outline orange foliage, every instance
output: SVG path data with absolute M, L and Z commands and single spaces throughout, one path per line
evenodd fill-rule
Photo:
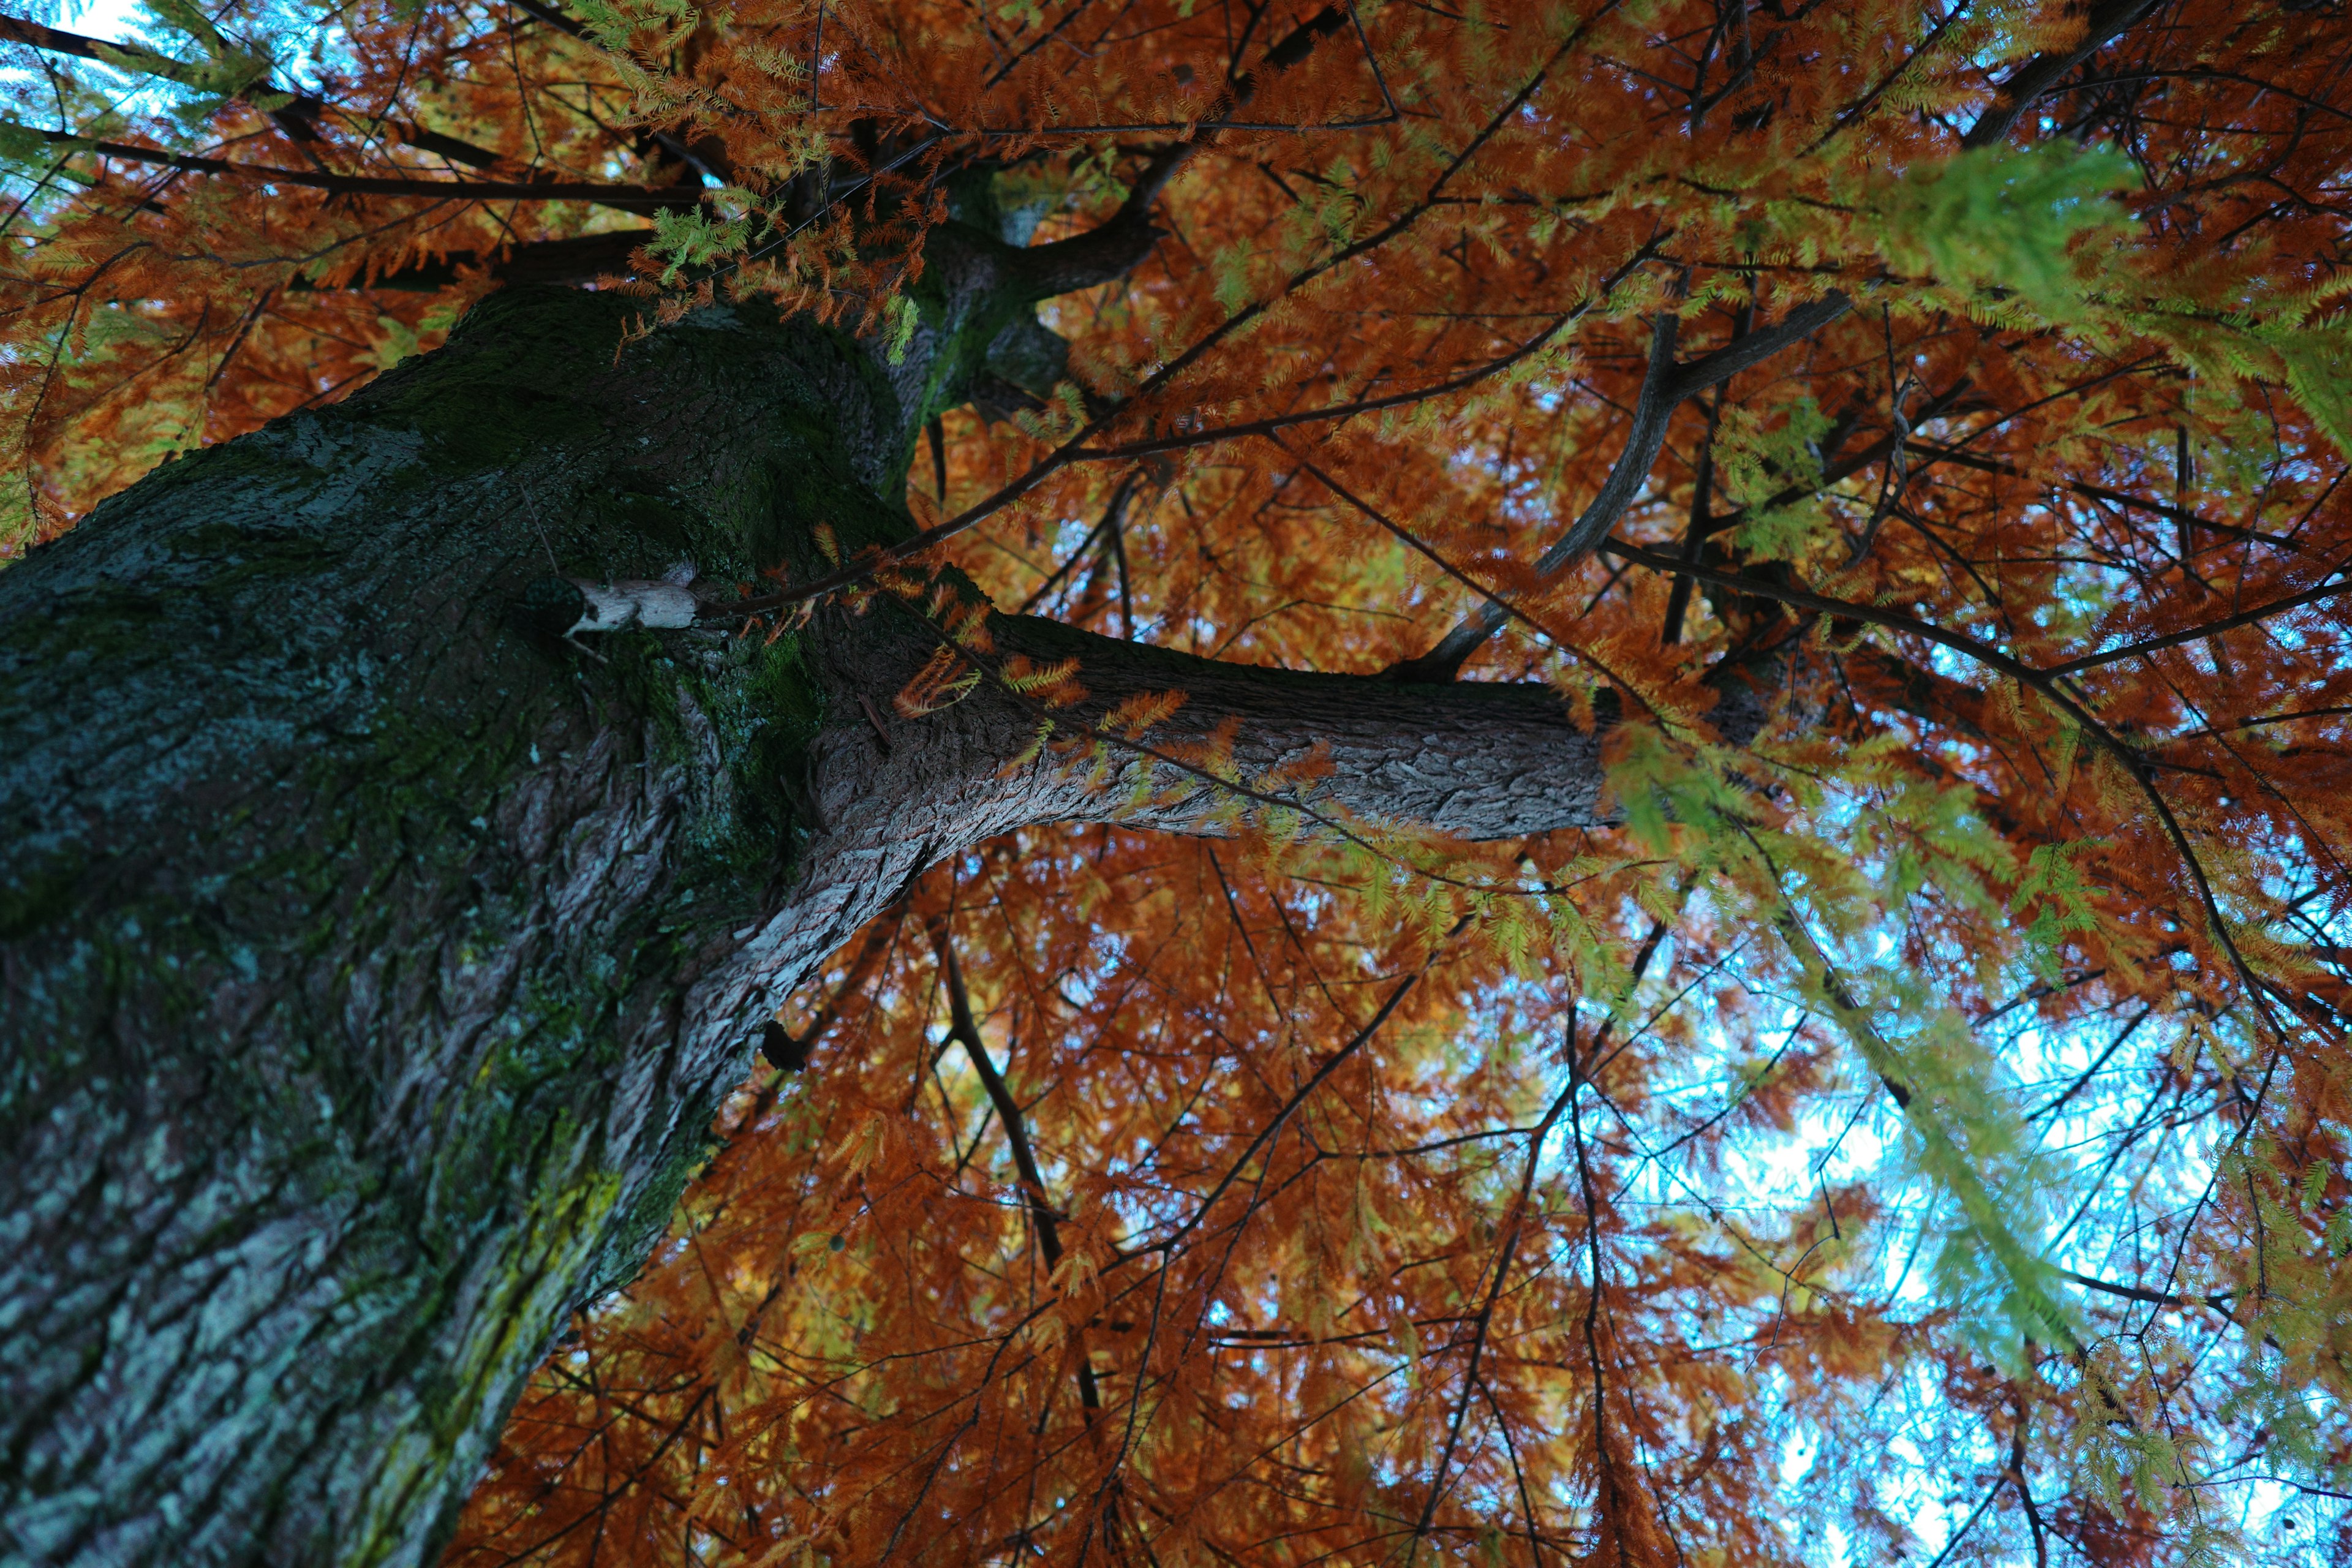
M 451 1563 L 1757 1563 L 1912 1554 L 2149 1563 L 2276 1549 L 2335 1529 L 2347 1453 L 2346 811 L 2348 326 L 2341 312 L 2352 22 L 2320 7 L 1804 5 L 983 5 L 957 0 L 532 5 L 361 2 L 315 26 L 233 8 L 278 63 L 186 110 L 101 120 L 97 89 L 59 92 L 85 143 L 19 136 L 0 399 L 9 417 L 17 542 L 53 531 L 167 455 L 335 396 L 435 337 L 499 274 L 605 234 L 609 283 L 644 293 L 649 331 L 704 298 L 761 292 L 887 340 L 921 300 L 922 246 L 979 170 L 1042 241 L 1090 230 L 1181 145 L 1143 264 L 1043 311 L 1073 345 L 1069 395 L 1003 420 L 954 412 L 910 480 L 931 542 L 1000 604 L 1227 658 L 1368 674 L 1416 656 L 1489 597 L 1511 612 L 1469 674 L 1621 694 L 1616 829 L 1470 848 L 1372 824 L 1354 842 L 1030 831 L 938 868 L 779 1018 L 809 1071 L 755 1075 L 664 1247 L 626 1293 L 583 1314 L 521 1404 Z M 1625 449 L 1659 343 L 1687 366 L 1836 292 L 1853 309 L 1680 403 L 1607 548 L 1538 568 Z M 1780 722 L 1749 749 L 1718 747 L 1710 668 L 1768 642 L 1787 651 Z M 901 711 L 951 702 L 976 670 L 944 647 Z M 1961 148 L 2023 81 L 2036 91 L 1995 153 Z

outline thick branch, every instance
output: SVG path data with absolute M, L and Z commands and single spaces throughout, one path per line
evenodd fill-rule
M 1256 812 L 1284 805 L 1368 821 L 1423 826 L 1471 839 L 1495 840 L 1561 828 L 1601 826 L 1614 818 L 1603 801 L 1602 737 L 1619 716 L 1613 693 L 1597 699 L 1593 729 L 1580 728 L 1559 694 L 1540 684 L 1398 684 L 1377 677 L 1306 673 L 1222 662 L 1075 631 L 1054 622 L 1008 617 L 994 623 L 997 644 L 1045 663 L 1076 656 L 1087 699 L 1055 720 L 1057 735 L 1098 732 L 1102 718 L 1123 700 L 1161 692 L 1181 693 L 1182 706 L 1132 742 L 1107 740 L 1113 774 L 1101 790 L 1086 789 L 1083 776 L 1053 813 L 1062 820 L 1107 820 L 1188 833 L 1227 833 L 1237 803 Z
M 1196 136 L 1157 150 L 1114 216 L 1089 232 L 1027 250 L 1022 256 L 1024 283 L 1036 300 L 1108 282 L 1126 274 L 1148 256 L 1163 233 L 1150 222 L 1150 210 L 1169 182 L 1199 150 L 1211 144 L 1221 123 L 1253 98 L 1257 82 L 1244 72 L 1234 79 L 1231 104 L 1218 121 L 1203 125 Z M 1335 5 L 1324 8 L 1268 48 L 1264 65 L 1278 74 L 1306 61 L 1318 41 L 1348 27 L 1348 12 Z
M 1852 308 L 1850 297 L 1834 290 L 1821 300 L 1795 308 L 1777 325 L 1744 334 L 1721 349 L 1685 364 L 1674 363 L 1679 320 L 1671 310 L 1661 310 L 1654 325 L 1649 363 L 1624 447 L 1598 492 L 1565 534 L 1546 550 L 1536 563 L 1538 573 L 1547 579 L 1591 552 L 1611 531 L 1645 483 L 1664 445 L 1673 412 L 1684 401 L 1726 381 L 1837 320 Z M 1478 606 L 1426 654 L 1396 667 L 1402 679 L 1451 680 L 1469 657 L 1504 626 L 1508 613 L 1492 600 Z
M 1017 286 L 1031 300 L 1043 300 L 1121 278 L 1147 257 L 1164 233 L 1150 222 L 1150 210 L 1166 185 L 1201 142 L 1175 143 L 1156 153 L 1121 205 L 1110 218 L 1086 233 L 1024 250 L 1018 255 Z
M 2159 0 L 2103 0 L 2089 11 L 2082 40 L 2071 48 L 2037 54 L 2015 70 L 2000 87 L 1992 104 L 1962 138 L 1962 146 L 1972 149 L 1998 143 L 2032 106 L 2100 47 L 2155 11 Z

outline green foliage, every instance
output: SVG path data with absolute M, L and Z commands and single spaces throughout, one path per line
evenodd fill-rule
M 2040 1255 L 2040 1200 L 2056 1175 L 2035 1155 L 2010 1100 L 1995 1089 L 1999 1066 L 1959 1016 L 1934 1005 L 1907 973 L 1882 965 L 1838 964 L 1821 946 L 1793 905 L 1778 928 L 1803 971 L 1811 1001 L 1840 1025 L 1871 1071 L 1900 1103 L 1906 1146 L 1913 1167 L 1952 1208 L 1952 1221 L 1934 1261 L 1943 1297 L 1960 1308 L 1987 1352 L 2011 1364 L 2022 1364 L 2024 1342 L 2077 1343 L 2052 1266 Z M 1880 1020 L 1916 1020 L 1907 1037 L 1889 1034 Z
M 2214 421 L 2247 424 L 2249 439 L 2238 459 L 2250 462 L 2265 440 L 2254 406 L 2239 393 L 2248 382 L 2280 381 L 2340 452 L 2352 453 L 2352 323 L 2334 309 L 2338 288 L 2332 288 L 2250 303 L 2246 308 L 2225 312 L 2155 305 L 2131 315 L 2131 324 L 2157 340 L 2200 377 L 2203 395 L 2198 401 Z
M 633 40 L 643 42 L 641 35 L 651 31 L 668 40 L 688 37 L 701 19 L 701 13 L 688 0 L 576 0 L 567 8 L 578 16 L 586 30 L 609 49 L 628 50 Z
M 1882 188 L 1872 203 L 1885 253 L 1899 267 L 1923 271 L 1979 306 L 2014 300 L 2044 322 L 2076 322 L 2087 310 L 2074 253 L 2079 241 L 2122 224 L 2126 216 L 2109 193 L 2138 185 L 2137 173 L 2120 153 L 2050 141 L 2023 151 L 2001 147 L 1978 149 L 1911 170 Z
M 1799 560 L 1829 526 L 1818 495 L 1822 472 L 1819 443 L 1833 423 L 1810 396 L 1801 396 L 1775 410 L 1734 405 L 1719 416 L 1714 448 L 1716 469 L 1726 494 L 1737 504 L 1751 510 L 1733 535 L 1738 548 L 1754 560 Z M 1776 509 L 1764 505 L 1772 496 L 1790 488 L 1803 493 L 1803 499 Z
M 732 216 L 714 217 L 701 206 L 692 208 L 659 210 L 654 216 L 655 237 L 646 243 L 648 251 L 667 262 L 661 278 L 666 287 L 677 284 L 688 270 L 710 266 L 740 249 L 751 233 L 752 220 L 748 212 Z
M 2074 860 L 2079 854 L 2104 847 L 2095 841 L 2076 844 L 2044 844 L 2030 850 L 2026 870 L 2015 891 L 2011 906 L 2020 912 L 2032 911 L 2025 934 L 2029 959 L 2046 984 L 2059 980 L 2063 947 L 2068 935 L 2096 931 L 2099 922 L 2090 900 L 2089 889 Z
M 37 131 L 12 121 L 0 120 L 0 167 L 13 174 L 40 176 L 60 159 L 69 148 L 78 144 L 53 142 Z
M 887 328 L 885 356 L 893 366 L 903 363 L 908 347 L 920 321 L 920 311 L 913 300 L 901 294 L 892 297 L 884 307 Z

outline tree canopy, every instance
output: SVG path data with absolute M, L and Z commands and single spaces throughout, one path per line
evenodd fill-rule
M 564 281 L 631 299 L 639 336 L 758 299 L 839 323 L 898 363 L 935 321 L 942 247 L 974 234 L 1024 258 L 1026 304 L 915 453 L 903 500 L 919 532 L 731 586 L 734 632 L 770 637 L 817 603 L 928 602 L 953 633 L 894 707 L 912 721 L 991 681 L 1034 709 L 1033 766 L 1215 781 L 1210 837 L 1119 825 L 1024 829 L 932 867 L 776 1014 L 709 1163 L 638 1278 L 581 1314 L 516 1411 L 449 1563 L 1316 1564 L 2325 1561 L 2352 1550 L 2352 1150 L 2347 1150 L 2352 565 L 2352 319 L 2344 306 L 2352 26 L 2338 6 L 2210 0 L 1256 4 L 1243 0 L 366 0 L 343 6 L 155 0 L 107 30 L 8 16 L 7 262 L 0 273 L 5 551 L 18 556 L 166 460 L 352 394 L 514 282 Z M 956 583 L 1003 607 L 1229 661 L 1431 682 L 1549 682 L 1607 759 L 1601 826 L 1472 843 L 1320 800 L 1321 753 L 1243 766 L 1235 727 L 1156 745 L 1179 689 L 1067 733 L 1088 670 L 997 656 Z

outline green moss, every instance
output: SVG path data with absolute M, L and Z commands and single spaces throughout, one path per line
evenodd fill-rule
M 0 886 L 0 942 L 18 942 L 48 926 L 67 924 L 79 902 L 79 892 L 89 866 L 81 855 L 54 857 L 39 866 L 18 874 L 11 885 Z
M 912 431 L 894 437 L 890 460 L 878 474 L 864 474 L 831 411 L 811 405 L 779 422 L 766 451 L 746 468 L 726 500 L 728 510 L 741 521 L 751 552 L 762 563 L 782 563 L 793 573 L 814 576 L 866 550 L 901 542 L 915 531 L 903 503 L 905 474 L 913 451 Z M 816 544 L 814 531 L 820 525 L 833 534 L 835 556 L 827 556 Z M 873 375 L 870 366 L 861 366 L 861 375 Z
M 129 587 L 105 584 L 46 606 L 42 615 L 26 617 L 11 631 L 28 654 L 44 660 L 116 664 L 155 655 L 158 630 L 172 615 L 172 607 L 161 595 Z
M 635 311 L 612 297 L 566 290 L 512 289 L 490 296 L 472 309 L 451 334 L 447 351 L 409 361 L 375 383 L 363 407 L 345 406 L 353 416 L 415 431 L 427 439 L 435 467 L 485 469 L 602 434 L 602 422 L 593 409 L 568 391 L 607 374 Z
M 686 643 L 676 635 L 638 631 L 601 638 L 606 664 L 595 678 L 632 710 L 646 717 L 655 736 L 655 760 L 699 774 L 702 795 L 688 837 L 693 858 L 680 878 L 705 900 L 751 897 L 783 873 L 797 830 L 806 829 L 804 785 L 809 747 L 824 718 L 817 682 L 806 666 L 799 637 L 788 632 L 768 639 L 756 633 L 730 638 L 720 647 Z M 715 746 L 720 766 L 712 773 L 705 748 Z
M 593 1263 L 581 1277 L 584 1281 L 572 1306 L 583 1306 L 628 1284 L 638 1277 L 662 1240 L 689 1184 L 707 1167 L 723 1142 L 706 1127 L 680 1130 L 658 1161 L 654 1174 L 641 1184 L 626 1209 L 616 1213 Z

